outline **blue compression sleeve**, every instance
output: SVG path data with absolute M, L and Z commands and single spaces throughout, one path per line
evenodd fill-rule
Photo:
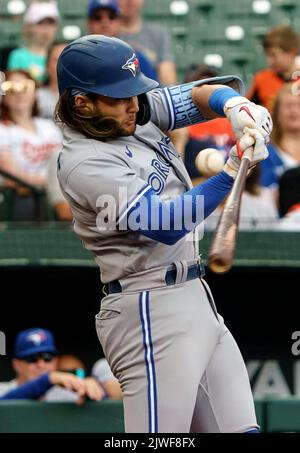
M 127 221 L 128 228 L 134 231 L 138 231 L 144 235 L 165 244 L 171 245 L 174 244 L 192 230 L 214 211 L 231 189 L 233 184 L 233 180 L 227 173 L 223 172 L 211 178 L 174 199 L 169 201 L 161 201 L 153 190 L 149 190 L 137 204 L 128 212 Z M 202 196 L 204 212 L 199 207 L 200 203 L 199 196 Z M 192 221 L 187 225 L 186 218 L 188 213 Z M 168 222 L 166 227 L 166 221 Z
M 44 395 L 53 385 L 49 380 L 49 374 L 47 373 L 42 375 L 37 378 L 30 381 L 8 392 L 1 397 L 0 396 L 0 400 L 17 399 L 37 399 Z
M 224 110 L 224 106 L 227 101 L 233 97 L 236 97 L 241 96 L 240 94 L 231 88 L 227 87 L 225 88 L 219 88 L 214 91 L 211 95 L 209 99 L 209 107 L 214 111 L 220 115 L 225 117 Z

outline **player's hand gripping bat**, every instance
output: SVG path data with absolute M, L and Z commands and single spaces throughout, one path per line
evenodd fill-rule
M 239 154 L 242 155 L 241 162 L 230 194 L 227 199 L 216 229 L 215 234 L 210 249 L 208 259 L 208 265 L 211 270 L 216 273 L 224 273 L 230 270 L 233 260 L 236 243 L 238 228 L 240 208 L 241 198 L 244 189 L 245 183 L 250 166 L 255 138 L 247 136 L 249 147 L 243 152 L 241 151 L 240 140 L 238 140 L 236 144 Z

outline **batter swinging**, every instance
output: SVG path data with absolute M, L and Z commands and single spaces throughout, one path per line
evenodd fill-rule
M 204 279 L 196 237 L 197 227 L 218 205 L 230 191 L 241 160 L 233 147 L 221 173 L 194 188 L 182 162 L 166 133 L 171 130 L 225 115 L 229 118 L 244 151 L 248 147 L 246 137 L 254 138 L 252 166 L 268 156 L 265 146 L 273 126 L 268 111 L 241 96 L 242 82 L 235 76 L 217 78 L 161 89 L 156 82 L 142 75 L 133 49 L 122 41 L 96 34 L 77 39 L 63 50 L 58 63 L 58 77 L 60 96 L 56 110 L 57 119 L 63 126 L 64 146 L 58 161 L 58 176 L 62 190 L 73 211 L 75 231 L 87 248 L 94 253 L 107 294 L 102 301 L 100 311 L 96 318 L 98 336 L 111 369 L 120 382 L 124 394 L 125 428 L 127 432 L 245 432 L 258 429 L 247 371 L 236 343 L 216 310 L 210 290 Z

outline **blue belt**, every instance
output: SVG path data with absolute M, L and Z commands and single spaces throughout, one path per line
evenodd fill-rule
M 198 278 L 202 278 L 205 274 L 204 266 L 201 262 L 196 264 L 190 265 L 188 268 L 187 274 L 186 281 L 192 280 Z M 115 280 L 105 285 L 105 288 L 108 294 L 122 292 L 122 288 L 119 280 Z M 175 285 L 176 281 L 177 274 L 177 270 L 175 265 L 173 269 L 167 271 L 165 277 L 165 281 L 167 286 Z

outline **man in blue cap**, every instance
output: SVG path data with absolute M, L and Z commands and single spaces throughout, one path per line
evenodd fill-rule
M 16 374 L 16 378 L 10 382 L 4 383 L 0 383 L 0 396 L 10 390 L 31 380 L 40 376 L 41 374 L 50 372 L 56 370 L 56 359 L 57 351 L 53 336 L 51 332 L 45 329 L 39 328 L 30 328 L 19 333 L 16 338 L 14 346 L 14 357 L 12 363 L 13 368 Z
M 118 0 L 91 0 L 88 5 L 87 12 L 87 29 L 89 34 L 97 34 L 112 37 L 118 37 L 121 30 L 121 13 Z M 148 77 L 158 81 L 158 75 L 155 67 L 149 59 L 139 50 L 134 49 L 138 58 L 142 72 Z
M 92 34 L 101 34 L 112 37 L 118 35 L 120 28 L 120 11 L 118 3 L 116 0 L 91 0 L 88 5 L 87 14 L 88 20 L 87 25 L 88 31 Z
M 73 391 L 77 392 L 81 402 L 85 396 L 98 401 L 102 399 L 104 395 L 103 391 L 97 383 L 87 379 L 83 380 L 72 374 L 65 372 L 56 371 L 57 361 L 57 351 L 53 336 L 51 332 L 45 329 L 39 328 L 31 328 L 19 333 L 16 338 L 14 348 L 14 357 L 12 363 L 16 376 L 12 381 L 0 383 L 0 399 L 38 399 L 44 395 L 54 385 L 59 385 Z

